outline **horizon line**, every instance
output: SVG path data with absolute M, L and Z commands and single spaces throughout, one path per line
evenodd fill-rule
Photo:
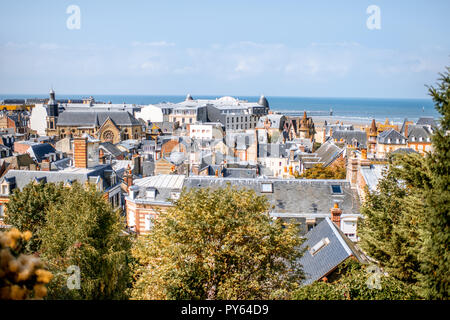
M 263 95 L 267 98 L 273 97 L 274 98 L 314 98 L 343 99 L 379 99 L 402 100 L 424 100 L 431 99 L 431 96 L 423 97 L 375 97 L 347 96 L 306 96 L 284 95 Z M 179 94 L 131 94 L 123 93 L 125 94 L 92 93 L 87 94 L 73 93 L 56 93 L 57 96 L 84 96 L 88 97 L 91 96 L 95 98 L 95 96 L 147 96 L 160 97 L 164 96 L 171 97 L 184 97 L 189 93 Z M 191 94 L 195 100 L 195 96 L 202 97 L 222 97 L 226 96 L 237 97 L 259 97 L 262 95 L 246 95 L 240 94 L 236 95 L 226 94 Z M 0 93 L 0 96 L 6 96 L 19 95 L 23 96 L 42 95 L 48 95 L 48 93 Z

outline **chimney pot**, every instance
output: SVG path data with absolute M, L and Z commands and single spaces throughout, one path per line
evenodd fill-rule
M 340 227 L 340 217 L 342 213 L 342 211 L 339 207 L 338 203 L 336 202 L 335 202 L 333 207 L 331 210 L 331 215 L 332 221 L 339 229 Z

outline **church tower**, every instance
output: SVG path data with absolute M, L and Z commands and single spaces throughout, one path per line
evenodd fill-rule
M 57 135 L 56 125 L 59 114 L 58 104 L 55 98 L 55 92 L 52 88 L 50 91 L 50 95 L 49 100 L 47 104 L 47 119 L 46 117 L 47 123 L 47 136 Z
M 369 129 L 368 140 L 369 153 L 370 152 L 374 154 L 375 154 L 376 150 L 377 138 L 377 128 L 376 123 L 374 118 Z

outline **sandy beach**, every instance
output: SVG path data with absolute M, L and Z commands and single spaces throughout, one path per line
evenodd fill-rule
M 312 119 L 316 128 L 322 128 L 324 124 L 325 121 L 329 124 L 344 123 L 342 124 L 352 125 L 356 128 L 365 127 L 370 125 L 371 121 L 372 120 L 361 118 L 362 119 L 354 118 L 350 118 L 335 116 L 311 116 Z

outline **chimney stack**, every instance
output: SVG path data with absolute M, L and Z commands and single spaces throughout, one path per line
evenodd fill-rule
M 365 160 L 367 159 L 367 149 L 362 149 L 361 151 L 362 155 L 362 159 Z
M 332 221 L 339 229 L 340 227 L 340 217 L 342 213 L 342 211 L 339 207 L 338 203 L 336 201 L 333 208 L 331 208 L 331 215 Z
M 99 148 L 99 163 L 101 164 L 105 164 L 106 162 L 104 152 L 102 148 Z
M 132 171 L 129 165 L 128 166 L 126 170 L 123 178 L 125 183 L 127 186 L 127 191 L 128 193 L 130 188 L 133 184 L 133 176 Z
M 74 148 L 74 166 L 77 168 L 87 168 L 88 166 L 87 142 L 87 137 L 75 137 L 73 138 Z
M 50 163 L 49 159 L 43 159 L 41 163 L 41 171 L 50 171 Z
M 136 175 L 138 175 L 142 174 L 141 169 L 141 156 L 140 158 L 139 154 L 133 154 L 132 159 L 133 163 L 134 173 Z

